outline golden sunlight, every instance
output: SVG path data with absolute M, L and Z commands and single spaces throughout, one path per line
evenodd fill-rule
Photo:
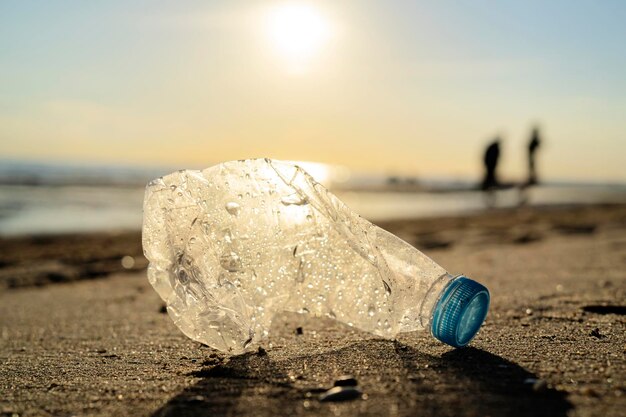
M 329 188 L 346 182 L 349 178 L 351 174 L 349 169 L 340 165 L 332 165 L 323 163 L 306 161 L 297 161 L 293 160 L 288 162 L 299 166 L 312 176 L 316 181 Z
M 300 72 L 308 68 L 313 58 L 318 54 L 320 50 L 332 37 L 332 28 L 328 19 L 324 16 L 312 5 L 305 3 L 285 3 L 273 7 L 268 12 L 266 18 L 266 33 L 271 46 L 284 60 L 289 70 Z

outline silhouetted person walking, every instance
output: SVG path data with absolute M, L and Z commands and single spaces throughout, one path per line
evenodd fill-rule
M 531 135 L 531 139 L 528 146 L 528 165 L 529 173 L 528 178 L 527 185 L 534 185 L 538 182 L 537 178 L 535 162 L 535 156 L 536 152 L 539 147 L 541 142 L 538 128 L 534 128 Z
M 499 184 L 497 178 L 496 174 L 496 170 L 500 153 L 500 139 L 496 138 L 487 148 L 484 155 L 485 175 L 482 185 L 482 190 L 487 190 L 491 188 L 495 188 Z

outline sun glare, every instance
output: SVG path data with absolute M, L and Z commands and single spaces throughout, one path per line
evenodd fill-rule
M 286 3 L 274 7 L 268 11 L 266 22 L 266 30 L 271 46 L 283 58 L 290 69 L 299 71 L 304 70 L 308 67 L 313 59 L 332 36 L 332 29 L 329 21 L 314 7 L 306 3 Z

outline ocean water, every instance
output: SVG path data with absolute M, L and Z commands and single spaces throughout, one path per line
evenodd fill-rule
M 0 236 L 39 234 L 80 233 L 87 232 L 137 230 L 141 229 L 144 186 L 150 179 L 174 171 L 177 167 L 157 168 L 142 168 L 138 167 L 57 165 L 4 161 L 0 160 Z M 351 208 L 369 220 L 376 221 L 463 214 L 482 211 L 489 207 L 514 207 L 520 204 L 521 193 L 516 189 L 501 190 L 489 196 L 472 189 L 473 185 L 470 181 L 437 180 L 433 179 L 390 178 L 380 175 L 350 172 L 345 168 L 310 162 L 296 162 L 330 189 Z M 555 184 L 530 188 L 523 197 L 528 205 L 547 205 L 613 203 L 626 203 L 626 185 L 611 185 Z
M 142 222 L 142 205 L 144 189 L 140 186 L 86 185 L 7 185 L 0 185 L 0 236 L 16 235 L 74 233 L 104 231 L 139 230 Z M 371 221 L 376 221 L 448 215 L 460 215 L 485 210 L 491 203 L 495 207 L 516 207 L 520 202 L 520 193 L 514 189 L 498 191 L 490 199 L 480 191 L 416 192 L 368 191 L 360 186 L 359 191 L 335 191 L 339 198 L 354 210 Z M 626 203 L 626 187 L 603 185 L 579 185 L 559 186 L 536 186 L 527 192 L 526 198 L 529 205 L 555 205 L 609 203 Z

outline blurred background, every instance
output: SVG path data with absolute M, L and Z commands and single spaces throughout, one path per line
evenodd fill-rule
M 626 38 L 626 3 L 618 1 L 595 3 L 584 1 L 442 1 L 438 2 L 302 1 L 126 1 L 88 2 L 63 0 L 55 2 L 27 1 L 0 3 L 0 235 L 15 235 L 140 229 L 143 186 L 150 179 L 181 168 L 201 169 L 226 160 L 262 157 L 296 161 L 364 217 L 377 221 L 477 212 L 486 208 L 626 202 L 626 88 L 624 42 Z M 498 139 L 498 147 L 487 150 Z
M 125 416 L 247 415 L 332 416 L 626 416 L 626 0 L 247 0 L 0 0 L 0 416 L 82 415 Z M 308 262 L 298 248 L 291 263 L 280 257 L 257 278 L 243 234 L 234 245 L 228 228 L 206 230 L 224 238 L 204 253 L 174 244 L 153 257 L 168 258 L 170 283 L 189 306 L 183 321 L 243 330 L 257 318 L 249 312 L 266 310 L 263 322 L 291 302 L 281 295 L 255 307 L 250 285 L 268 284 L 270 294 L 312 294 L 282 279 L 292 273 L 320 292 L 309 315 L 276 314 L 270 338 L 255 352 L 232 358 L 187 339 L 166 316 L 169 307 L 149 286 L 141 237 L 143 192 L 148 181 L 180 169 L 203 169 L 225 161 L 263 157 L 296 162 L 355 211 L 425 253 L 452 274 L 462 274 L 483 283 L 492 293 L 489 318 L 470 348 L 451 350 L 424 332 L 404 334 L 392 342 L 315 316 L 334 289 L 314 281 L 337 279 L 345 294 L 327 302 L 361 303 L 379 299 L 373 281 L 353 289 L 342 281 L 349 257 L 327 269 L 329 259 Z M 398 304 L 387 303 L 391 325 L 418 312 L 423 326 L 427 303 L 407 308 L 427 281 L 408 282 L 405 271 L 427 271 L 417 253 L 393 257 L 396 245 L 382 248 L 386 234 L 360 234 L 349 244 L 361 256 L 372 244 L 382 251 L 374 257 L 386 290 L 389 277 Z M 365 394 L 345 385 L 333 399 L 352 402 L 326 404 L 317 400 L 330 385 L 358 384 Z M 242 279 L 214 270 L 218 256 L 223 269 L 241 257 Z M 332 233 L 318 227 L 315 246 L 301 237 L 306 247 L 327 249 Z M 238 289 L 251 271 L 255 278 Z

